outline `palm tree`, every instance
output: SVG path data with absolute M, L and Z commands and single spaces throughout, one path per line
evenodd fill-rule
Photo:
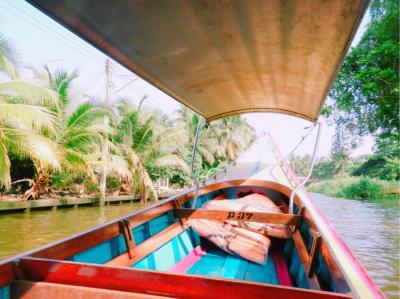
M 238 157 L 241 152 L 247 148 L 255 137 L 254 130 L 239 116 L 236 116 L 228 118 L 222 119 L 203 126 L 196 149 L 198 154 L 195 163 L 195 170 L 201 180 L 204 180 L 214 175 L 218 169 L 227 163 L 227 160 L 233 161 Z M 185 156 L 191 159 L 191 151 L 194 141 L 198 124 L 201 119 L 201 117 L 186 107 L 182 107 L 176 112 L 178 116 L 174 125 L 181 129 L 185 137 L 181 139 L 185 141 Z
M 239 155 L 242 151 L 246 149 L 254 139 L 255 135 L 253 128 L 249 126 L 247 122 L 243 120 L 240 116 L 235 116 L 216 121 L 213 125 L 215 129 L 220 143 L 225 150 L 225 154 L 227 158 L 231 161 L 235 160 Z
M 54 135 L 52 139 L 57 145 L 63 171 L 69 173 L 78 174 L 83 173 L 95 181 L 94 168 L 100 165 L 99 159 L 100 151 L 100 146 L 103 141 L 103 135 L 106 129 L 102 122 L 104 114 L 112 115 L 110 111 L 104 107 L 94 104 L 89 98 L 83 99 L 79 97 L 75 99 L 71 91 L 72 85 L 72 81 L 77 78 L 77 72 L 68 73 L 66 70 L 57 70 L 52 72 L 46 65 L 43 70 L 34 70 L 35 77 L 42 80 L 46 80 L 51 88 L 58 94 L 59 104 L 54 110 L 58 121 L 59 127 L 58 134 Z M 36 178 L 31 189 L 24 194 L 27 197 L 37 198 L 46 188 L 49 182 L 49 177 L 50 169 L 44 168 L 38 171 Z
M 23 80 L 19 78 L 15 61 L 15 55 L 9 41 L 0 36 L 0 72 L 9 79 L 4 82 L 0 82 L 0 184 L 7 189 L 11 186 L 10 169 L 10 154 L 20 157 L 31 159 L 37 169 L 46 167 L 51 168 L 60 168 L 60 161 L 57 152 L 57 146 L 47 136 L 56 135 L 58 131 L 57 120 L 52 108 L 56 107 L 58 103 L 57 95 L 47 86 L 34 82 Z
M 117 102 L 116 107 L 120 116 L 116 125 L 117 133 L 113 137 L 113 141 L 127 162 L 132 173 L 138 184 L 143 204 L 145 204 L 148 198 L 152 200 L 157 200 L 157 194 L 149 174 L 147 168 L 151 166 L 164 167 L 173 167 L 181 169 L 188 173 L 188 167 L 185 161 L 178 155 L 176 150 L 179 134 L 175 128 L 166 125 L 165 120 L 160 116 L 161 114 L 154 111 L 146 111 L 141 108 L 141 105 L 137 108 L 131 104 L 126 99 L 122 99 Z
M 199 155 L 200 164 L 206 164 L 210 165 L 214 163 L 215 159 L 219 157 L 224 157 L 224 148 L 220 145 L 217 134 L 213 128 L 209 125 L 205 125 L 202 129 L 197 145 L 196 150 Z M 200 116 L 189 109 L 189 108 L 183 106 L 178 110 L 176 111 L 177 117 L 175 121 L 174 125 L 181 130 L 182 134 L 182 143 L 190 149 L 193 146 L 195 138 L 198 125 L 201 120 Z

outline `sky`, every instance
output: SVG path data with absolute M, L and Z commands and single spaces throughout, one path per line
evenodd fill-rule
M 60 25 L 24 1 L 20 0 L 0 0 L 0 32 L 11 41 L 17 51 L 21 66 L 41 67 L 46 64 L 53 69 L 62 68 L 71 71 L 78 69 L 79 77 L 74 82 L 75 89 L 85 94 L 94 95 L 100 99 L 105 95 L 105 63 L 107 56 Z M 181 104 L 137 76 L 116 62 L 112 60 L 112 76 L 113 86 L 111 94 L 113 98 L 122 97 L 128 97 L 133 103 L 138 104 L 143 95 L 148 95 L 144 106 L 158 109 L 172 117 Z M 305 128 L 311 126 L 311 122 L 291 116 L 269 113 L 252 113 L 244 116 L 248 123 L 253 126 L 258 134 L 268 130 L 283 153 L 289 153 L 307 132 Z M 334 125 L 329 126 L 325 119 L 321 119 L 323 126 L 318 153 L 318 157 L 329 157 L 331 148 L 331 143 L 334 132 Z M 314 133 L 299 147 L 295 155 L 312 154 L 316 134 Z M 367 137 L 359 148 L 350 155 L 355 156 L 370 153 L 374 143 L 372 137 Z M 364 18 L 351 46 L 357 45 L 370 19 L 368 12 Z M 23 76 L 29 76 L 29 69 L 22 69 Z

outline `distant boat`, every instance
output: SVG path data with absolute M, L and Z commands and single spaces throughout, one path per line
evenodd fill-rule
M 259 138 L 245 154 L 222 176 L 198 189 L 194 188 L 107 223 L 54 243 L 0 262 L 0 298 L 280 298 L 384 298 L 383 294 L 321 212 L 304 188 L 294 191 L 301 183 L 292 171 L 268 134 Z M 233 1 L 121 1 L 115 3 L 107 1 L 72 1 L 28 0 L 32 4 L 159 88 L 211 121 L 232 115 L 250 112 L 274 112 L 292 115 L 316 122 L 326 95 L 368 4 L 363 0 Z M 257 264 L 219 249 L 203 238 L 190 225 L 190 219 L 226 220 L 232 218 L 247 223 L 252 222 L 282 224 L 289 227 L 288 236 L 271 237 L 272 244 L 265 265 Z M 256 212 L 245 221 L 233 210 L 226 211 L 206 210 L 199 208 L 203 203 L 223 197 L 233 200 L 254 193 L 265 195 L 281 208 L 282 214 Z M 264 151 L 261 159 L 253 157 L 256 147 Z M 292 214 L 289 200 L 293 196 Z

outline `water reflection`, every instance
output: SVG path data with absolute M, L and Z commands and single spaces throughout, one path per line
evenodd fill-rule
M 394 200 L 379 202 L 365 202 L 353 200 L 331 198 L 320 194 L 312 194 L 321 209 L 338 232 L 339 233 L 368 272 L 385 294 L 390 298 L 399 298 L 400 292 L 400 264 L 400 242 L 399 233 L 400 229 L 398 201 Z
M 53 241 L 69 236 L 73 234 L 131 212 L 141 207 L 139 203 L 127 203 L 120 205 L 109 205 L 102 208 L 96 207 L 65 208 L 54 210 L 35 211 L 27 213 L 16 213 L 5 215 L 0 215 L 0 259 L 10 255 L 12 255 L 47 244 Z

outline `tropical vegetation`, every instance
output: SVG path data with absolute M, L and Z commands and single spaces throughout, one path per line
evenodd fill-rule
M 399 0 L 373 0 L 369 10 L 371 20 L 359 43 L 347 55 L 329 94 L 330 98 L 322 111 L 336 127 L 330 159 L 323 159 L 317 163 L 314 174 L 314 181 L 318 178 L 326 181 L 311 185 L 311 190 L 318 191 L 332 195 L 353 198 L 377 198 L 382 196 L 399 197 L 400 189 L 399 183 L 400 177 L 400 115 L 399 106 L 400 102 L 399 71 L 400 46 L 399 37 Z M 377 142 L 373 154 L 355 159 L 350 158 L 351 151 L 360 145 L 364 135 L 372 135 Z M 297 165 L 310 157 L 297 158 Z
M 2 77 L 0 85 L 0 192 L 5 193 L 19 193 L 24 195 L 24 199 L 38 199 L 41 195 L 52 196 L 59 194 L 98 194 L 100 177 L 105 171 L 107 191 L 116 194 L 140 194 L 144 204 L 148 199 L 157 200 L 157 194 L 153 182 L 159 179 L 168 178 L 174 187 L 181 188 L 192 184 L 189 164 L 192 154 L 192 146 L 198 124 L 202 121 L 201 116 L 182 106 L 176 113 L 175 117 L 169 117 L 160 111 L 144 108 L 145 97 L 141 99 L 139 106 L 133 105 L 130 99 L 124 98 L 111 99 L 110 104 L 106 105 L 100 101 L 74 90 L 74 81 L 78 76 L 77 71 L 53 70 L 46 66 L 41 69 L 31 69 L 32 79 L 27 80 L 20 77 L 18 71 L 19 67 L 15 50 L 7 39 L 0 37 L 0 70 Z M 246 149 L 254 138 L 254 130 L 240 117 L 234 117 L 202 126 L 195 163 L 195 169 L 200 179 L 205 180 L 212 176 Z
M 389 199 L 398 199 L 399 197 L 398 193 L 396 193 L 396 188 L 398 188 L 398 184 L 394 181 L 388 181 L 365 177 L 343 177 L 341 178 L 336 178 L 333 180 L 325 180 L 316 182 L 311 184 L 308 189 L 309 191 L 323 194 L 334 197 L 352 199 L 370 200 Z

